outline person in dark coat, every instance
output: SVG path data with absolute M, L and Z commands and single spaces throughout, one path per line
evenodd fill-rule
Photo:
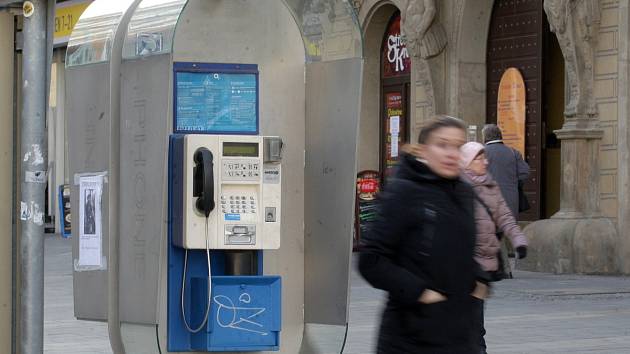
M 480 350 L 474 312 L 488 292 L 483 272 L 473 258 L 476 236 L 473 201 L 474 195 L 471 186 L 460 180 L 459 149 L 466 141 L 465 127 L 459 119 L 439 115 L 421 130 L 417 144 L 409 145 L 401 159 L 396 173 L 378 197 L 378 214 L 362 239 L 359 267 L 360 274 L 374 287 L 387 291 L 389 296 L 381 321 L 377 350 L 378 354 L 442 353 L 463 354 L 478 354 Z
M 482 129 L 482 133 L 485 145 L 485 154 L 489 163 L 488 168 L 489 172 L 494 178 L 500 187 L 503 197 L 507 203 L 515 219 L 518 219 L 519 209 L 518 182 L 524 183 L 528 179 L 530 168 L 519 152 L 504 144 L 501 130 L 496 124 L 488 124 Z

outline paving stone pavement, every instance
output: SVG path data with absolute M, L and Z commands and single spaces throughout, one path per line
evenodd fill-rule
M 486 302 L 486 321 L 488 353 L 530 354 L 535 353 L 598 353 L 613 354 L 630 353 L 630 277 L 559 275 L 517 271 L 514 279 L 501 281 L 495 284 L 491 299 Z M 357 273 L 353 271 L 349 335 L 344 354 L 360 354 L 373 353 L 380 313 L 385 297 L 383 293 L 370 287 Z
M 555 275 L 517 271 L 514 279 L 497 283 L 491 299 L 487 302 L 486 317 L 488 352 L 492 354 L 539 353 L 596 353 L 617 354 L 630 353 L 630 277 Z M 83 354 L 111 353 L 108 342 L 107 325 L 103 323 L 76 320 L 73 315 L 71 254 L 71 241 L 50 235 L 46 237 L 45 282 L 45 308 L 44 353 Z M 385 297 L 383 293 L 372 288 L 360 278 L 353 267 L 351 283 L 350 325 L 344 354 L 372 354 L 378 325 L 378 319 Z

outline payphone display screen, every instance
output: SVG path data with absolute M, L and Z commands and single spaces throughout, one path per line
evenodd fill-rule
M 256 134 L 258 129 L 258 109 L 257 74 L 253 73 L 199 72 L 187 72 L 182 71 L 176 72 L 175 93 L 175 109 L 176 121 L 175 131 L 180 132 L 250 134 Z
M 230 157 L 259 157 L 259 143 L 232 142 L 223 142 L 223 156 Z

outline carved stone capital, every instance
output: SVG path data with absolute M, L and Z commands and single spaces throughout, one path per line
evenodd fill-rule
M 556 35 L 565 60 L 565 67 L 568 78 L 570 96 L 565 109 L 565 115 L 568 119 L 576 117 L 588 117 L 592 119 L 597 118 L 597 108 L 594 96 L 593 74 L 594 66 L 594 55 L 601 18 L 599 0 L 544 0 L 543 6 L 548 18 L 551 29 Z
M 604 131 L 598 128 L 592 129 L 581 129 L 573 128 L 575 129 L 567 128 L 562 129 L 554 131 L 558 139 L 562 140 L 577 139 L 583 139 L 587 140 L 598 139 L 602 139 L 603 137 Z
M 438 7 L 435 0 L 409 0 L 406 7 L 401 12 L 401 28 L 405 42 L 409 51 L 412 56 L 424 59 L 430 58 L 439 55 L 444 49 L 448 42 L 446 31 L 438 19 L 437 12 Z

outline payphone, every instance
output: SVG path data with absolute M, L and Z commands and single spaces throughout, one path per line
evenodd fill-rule
M 188 249 L 203 249 L 207 247 L 204 238 L 207 223 L 208 245 L 209 249 L 277 249 L 280 245 L 281 179 L 280 148 L 282 140 L 278 137 L 215 135 L 182 135 L 173 137 L 173 144 L 182 146 L 175 149 L 183 162 L 181 199 L 173 207 L 182 214 L 181 225 L 175 225 L 173 241 L 176 246 Z
M 171 181 L 171 234 L 169 280 L 175 289 L 169 292 L 169 350 L 233 351 L 238 350 L 277 350 L 280 326 L 280 277 L 263 275 L 261 250 L 280 248 L 281 194 L 281 138 L 275 137 L 232 135 L 173 134 L 170 139 Z
M 169 293 L 169 350 L 232 351 L 279 350 L 281 277 L 266 274 L 263 269 L 263 250 L 279 249 L 281 236 L 282 138 L 258 136 L 257 65 L 237 64 L 175 63 L 175 84 L 174 131 L 170 138 L 170 198 Z

